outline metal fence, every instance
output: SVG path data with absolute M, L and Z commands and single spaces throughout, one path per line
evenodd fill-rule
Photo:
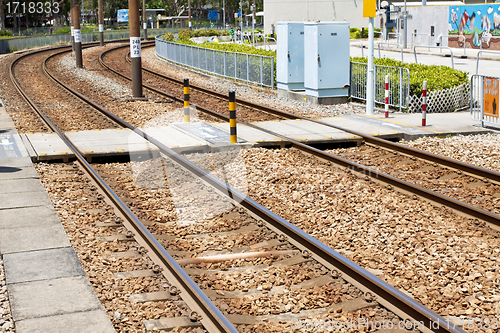
M 45 35 L 4 39 L 0 40 L 0 54 L 26 49 L 50 45 L 65 44 L 71 43 L 71 34 L 53 34 L 51 35 Z M 104 31 L 104 39 L 108 40 L 125 39 L 130 37 L 129 30 L 113 30 L 111 31 Z M 82 42 L 86 43 L 95 41 L 99 41 L 99 33 L 97 32 L 82 34 Z M 172 29 L 148 29 L 148 35 L 164 34 L 168 32 L 177 31 Z M 143 35 L 143 31 L 141 28 L 141 35 Z
M 374 65 L 374 90 L 375 88 L 374 97 L 375 103 L 384 104 L 385 100 L 385 76 L 389 74 L 389 105 L 398 108 L 400 110 L 408 108 L 409 96 L 410 75 L 408 68 Z M 350 98 L 366 101 L 366 97 L 367 63 L 350 62 L 350 75 L 351 79 L 350 90 Z
M 160 36 L 156 36 L 156 54 L 161 58 L 202 71 L 225 77 L 258 84 L 262 86 L 274 87 L 274 64 L 275 58 L 266 56 L 255 55 L 210 49 L 164 41 Z
M 496 127 L 500 126 L 499 115 L 499 88 L 500 78 L 481 75 L 472 75 L 471 80 L 471 87 L 470 108 L 471 118 L 481 122 L 483 128 L 485 123 Z

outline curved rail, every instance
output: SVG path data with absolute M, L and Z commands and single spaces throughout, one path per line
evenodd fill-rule
M 451 57 L 452 68 L 454 68 L 454 65 L 453 52 L 451 48 L 443 46 L 430 46 L 416 45 L 413 47 L 414 51 L 415 62 L 418 64 L 417 57 L 416 48 L 432 48 L 447 49 L 450 51 Z
M 262 110 L 268 113 L 287 119 L 299 119 L 306 120 L 362 137 L 368 143 L 392 150 L 434 163 L 437 163 L 447 167 L 462 171 L 481 178 L 486 178 L 491 180 L 500 184 L 500 173 L 495 171 L 490 170 L 467 163 L 438 155 L 425 151 L 410 147 L 356 131 L 323 122 L 320 120 L 314 119 L 265 106 L 256 104 L 242 99 L 237 98 L 236 102 L 241 105 L 252 108 Z M 218 97 L 227 101 L 227 96 L 211 90 L 191 84 L 189 89 L 196 90 Z M 143 67 L 143 71 L 147 72 L 178 84 L 183 85 L 183 82 L 170 77 L 164 76 Z M 115 71 L 105 64 L 102 65 L 113 71 L 118 75 L 128 79 L 126 76 Z M 171 98 L 182 102 L 184 101 L 174 96 L 165 94 Z M 152 87 L 148 87 L 153 91 L 163 94 L 165 93 L 158 90 Z M 101 56 L 100 61 L 103 61 Z
M 401 62 L 404 62 L 403 55 L 403 47 L 398 43 L 381 42 L 378 43 L 378 47 L 379 59 L 381 56 L 381 51 L 380 46 L 381 44 L 388 45 L 392 45 L 399 46 L 399 47 L 401 50 Z
M 404 319 L 412 319 L 423 323 L 433 332 L 465 332 L 453 327 L 443 318 L 384 281 L 378 278 L 361 267 L 338 253 L 284 219 L 280 217 L 212 175 L 203 169 L 176 153 L 154 138 L 147 135 L 139 129 L 132 126 L 120 118 L 115 116 L 116 120 L 143 137 L 159 148 L 160 152 L 165 155 L 191 173 L 201 178 L 215 189 L 233 199 L 256 216 L 261 218 L 274 230 L 286 235 L 290 243 L 301 249 L 305 249 L 315 259 L 327 267 L 342 272 L 344 278 L 355 285 L 363 291 L 368 291 L 375 294 L 377 302 L 391 310 Z M 317 149 L 312 148 L 315 152 L 326 154 Z M 440 323 L 437 328 L 435 323 Z M 102 53 L 100 59 L 102 62 Z
M 373 178 L 396 187 L 404 191 L 410 192 L 437 203 L 451 208 L 466 214 L 474 218 L 480 219 L 496 225 L 500 225 L 500 216 L 496 214 L 447 196 L 378 171 L 373 169 L 312 147 L 301 142 L 294 140 L 275 132 L 262 128 L 256 124 L 237 121 L 238 122 L 280 138 L 290 142 L 292 146 L 311 154 L 342 166 L 371 178 Z M 473 171 L 482 177 L 487 173 L 494 180 L 500 183 L 500 173 L 478 167 L 465 163 L 412 148 L 406 146 L 341 128 L 337 126 L 330 125 L 317 120 L 295 115 L 290 119 L 302 119 L 314 122 L 361 136 L 368 142 L 383 147 L 401 152 L 413 157 L 417 157 L 429 160 L 464 171 Z M 128 80 L 132 80 L 129 77 L 113 69 L 102 60 L 103 55 L 110 52 L 118 49 L 122 47 L 117 47 L 103 52 L 100 57 L 100 61 L 103 66 L 118 75 Z M 229 117 L 198 105 L 197 109 L 206 113 L 229 122 Z M 169 94 L 150 86 L 144 85 L 147 89 L 182 103 L 183 100 L 175 96 Z M 282 112 L 284 116 L 291 115 L 286 112 Z M 192 89 L 198 89 L 197 87 L 191 86 Z
M 155 238 L 111 188 L 106 183 L 85 159 L 79 150 L 63 132 L 59 131 L 46 115 L 39 109 L 22 88 L 15 78 L 13 71 L 14 66 L 23 58 L 39 52 L 44 52 L 47 50 L 41 50 L 24 55 L 18 58 L 11 64 L 10 71 L 10 76 L 13 83 L 19 92 L 33 109 L 40 115 L 48 125 L 63 141 L 73 152 L 78 162 L 82 168 L 90 177 L 113 205 L 116 210 L 124 217 L 129 227 L 133 230 L 140 236 L 137 240 L 141 245 L 145 245 L 161 263 L 165 267 L 169 270 L 167 276 L 172 276 L 181 286 L 193 300 L 187 303 L 195 303 L 201 311 L 204 316 L 202 322 L 207 329 L 212 328 L 211 332 L 226 332 L 237 333 L 235 328 L 181 267 Z M 67 90 L 86 102 L 90 101 L 80 94 L 65 85 L 47 70 L 46 63 L 50 56 L 43 62 L 43 70 L 51 78 L 63 86 Z M 130 125 L 106 110 L 105 114 L 121 125 L 128 128 L 135 129 Z M 92 106 L 102 111 L 105 109 L 96 104 L 91 102 Z M 177 154 L 165 147 L 164 147 L 170 153 Z M 141 132 L 144 137 L 147 136 Z

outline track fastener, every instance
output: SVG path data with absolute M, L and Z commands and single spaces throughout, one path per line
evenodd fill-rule
M 331 278 L 337 279 L 341 277 L 341 275 L 340 271 L 336 270 L 337 269 L 332 269 L 332 272 L 331 270 L 330 275 L 333 277 Z
M 169 287 L 169 293 L 172 295 L 178 295 L 180 292 L 178 288 L 175 286 L 173 285 Z
M 199 321 L 197 320 L 201 320 L 201 316 L 195 311 L 192 311 L 189 315 L 189 319 L 194 322 Z

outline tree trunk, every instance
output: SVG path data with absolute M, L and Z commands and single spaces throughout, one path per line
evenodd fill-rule
M 1 31 L 5 30 L 5 5 L 3 0 L 0 0 L 0 29 Z

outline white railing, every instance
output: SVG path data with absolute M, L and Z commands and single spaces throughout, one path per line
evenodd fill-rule
M 358 42 L 360 44 L 362 53 L 362 57 L 364 57 L 364 46 L 362 42 L 360 40 L 356 39 L 350 39 L 350 42 Z M 380 58 L 380 55 L 379 56 Z
M 378 55 L 380 59 L 381 57 L 381 52 L 380 45 L 383 44 L 383 45 L 396 46 L 400 48 L 401 52 L 401 62 L 404 62 L 403 53 L 403 46 L 402 48 L 401 44 L 395 43 L 383 42 L 379 42 L 378 45 Z
M 465 36 L 461 35 L 439 35 L 438 38 L 439 46 L 443 46 L 442 41 L 443 37 L 445 37 L 449 39 L 451 37 L 462 37 L 463 39 L 463 47 L 464 55 L 466 55 L 466 40 Z M 440 52 L 441 53 L 442 49 Z
M 430 48 L 431 42 L 431 38 L 430 34 L 426 33 L 414 33 L 416 32 L 412 33 L 412 40 L 411 44 L 413 49 L 414 45 L 414 37 L 419 36 L 427 36 L 428 38 L 428 45 Z
M 166 60 L 195 69 L 224 77 L 243 81 L 273 88 L 274 86 L 274 57 L 249 54 L 209 49 L 195 46 L 164 41 L 160 35 L 155 37 L 156 45 L 156 55 Z
M 442 46 L 428 46 L 420 45 L 416 45 L 413 47 L 414 51 L 415 63 L 419 64 L 418 63 L 417 58 L 416 48 L 432 48 L 447 49 L 450 51 L 451 57 L 452 68 L 454 69 L 454 67 L 453 52 L 451 48 Z
M 471 81 L 470 111 L 472 120 L 480 121 L 483 128 L 485 124 L 496 127 L 500 127 L 499 114 L 499 87 L 500 77 L 492 77 L 481 75 L 472 75 Z

